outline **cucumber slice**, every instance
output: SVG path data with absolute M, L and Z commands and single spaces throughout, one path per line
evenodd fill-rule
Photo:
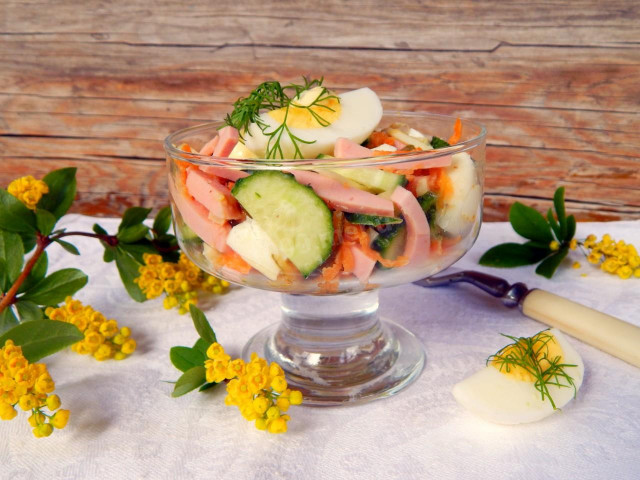
M 332 171 L 342 176 L 355 181 L 363 185 L 369 190 L 375 193 L 379 193 L 387 191 L 393 191 L 396 186 L 402 186 L 406 185 L 407 181 L 405 176 L 375 168 L 367 167 L 361 168 L 342 168 L 332 169 Z
M 437 208 L 436 204 L 438 197 L 436 193 L 428 192 L 416 198 L 425 213 L 430 229 L 432 238 L 439 239 L 442 237 L 442 230 L 436 223 Z
M 380 193 L 386 191 L 392 191 L 397 185 L 405 186 L 407 182 L 406 176 L 402 175 L 396 174 L 375 168 L 365 167 L 361 168 L 343 168 L 331 169 L 332 172 L 354 181 L 364 186 L 366 189 L 375 193 Z M 315 158 L 320 159 L 324 159 L 335 158 L 325 154 L 320 154 Z
M 432 192 L 428 192 L 423 195 L 417 198 L 420 205 L 425 213 L 428 222 L 431 227 L 434 225 L 436 216 L 436 207 L 437 195 Z
M 376 226 L 382 225 L 399 224 L 403 222 L 401 218 L 390 217 L 370 215 L 357 213 L 353 213 L 345 212 L 345 218 L 351 223 L 356 224 Z
M 404 223 L 400 224 L 390 225 L 380 232 L 372 244 L 372 248 L 380 252 L 381 256 L 386 259 L 394 259 L 403 254 L 406 240 L 406 227 Z
M 291 174 L 275 171 L 257 171 L 247 177 L 236 181 L 232 194 L 249 214 L 267 234 L 278 248 L 280 252 L 292 262 L 306 278 L 329 257 L 332 249 L 333 237 L 332 213 L 327 206 L 310 187 L 299 184 Z

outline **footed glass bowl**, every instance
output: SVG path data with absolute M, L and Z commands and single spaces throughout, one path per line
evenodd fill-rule
M 255 334 L 242 351 L 246 359 L 253 351 L 284 368 L 291 387 L 302 391 L 307 405 L 330 405 L 361 402 L 392 395 L 415 380 L 425 365 L 425 352 L 420 340 L 401 326 L 378 317 L 378 289 L 410 282 L 436 274 L 454 263 L 470 249 L 478 234 L 481 223 L 486 131 L 482 125 L 463 119 L 461 138 L 455 145 L 435 150 L 418 150 L 403 154 L 378 152 L 366 158 L 346 159 L 327 158 L 302 160 L 234 159 L 195 154 L 217 134 L 221 123 L 204 124 L 174 132 L 165 141 L 175 231 L 182 251 L 204 271 L 233 283 L 282 293 L 282 313 L 281 320 Z M 424 134 L 428 144 L 432 135 L 447 140 L 454 129 L 455 117 L 420 113 L 386 113 L 377 129 L 404 124 Z

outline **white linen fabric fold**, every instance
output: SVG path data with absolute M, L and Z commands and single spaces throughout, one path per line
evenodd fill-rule
M 65 408 L 72 410 L 68 427 L 46 439 L 34 439 L 23 412 L 15 420 L 0 422 L 0 470 L 2 478 L 83 478 L 347 479 L 442 479 L 475 478 L 638 479 L 640 475 L 640 369 L 569 337 L 585 361 L 585 381 L 577 397 L 565 409 L 538 423 L 519 426 L 499 426 L 475 418 L 456 403 L 450 391 L 455 383 L 482 367 L 486 358 L 506 343 L 500 333 L 527 337 L 543 329 L 543 325 L 501 305 L 499 301 L 468 285 L 430 290 L 409 284 L 380 291 L 380 313 L 413 331 L 426 346 L 427 366 L 416 382 L 397 396 L 359 406 L 332 408 L 292 407 L 288 433 L 274 436 L 255 429 L 234 407 L 224 406 L 224 387 L 171 399 L 172 384 L 179 374 L 169 361 L 170 346 L 191 344 L 197 339 L 189 316 L 163 309 L 161 299 L 139 304 L 127 297 L 114 264 L 102 263 L 102 247 L 95 239 L 71 238 L 83 255 L 74 258 L 55 245 L 49 249 L 50 271 L 74 265 L 89 274 L 89 283 L 76 297 L 124 325 L 130 326 L 140 348 L 127 360 L 99 362 L 66 350 L 46 360 Z M 476 263 L 486 249 L 504 241 L 521 241 L 507 223 L 484 223 L 476 246 L 455 266 L 487 272 L 562 295 L 640 326 L 640 279 L 622 280 L 588 264 L 579 252 L 573 252 L 551 281 L 535 275 L 533 266 L 501 270 L 481 267 Z M 279 318 L 279 294 L 234 287 L 228 294 L 214 298 L 206 312 L 220 340 L 232 356 L 237 356 L 251 335 Z M 606 233 L 640 247 L 640 221 L 578 224 L 578 238 Z M 59 226 L 88 232 L 95 221 L 114 232 L 119 220 L 67 215 Z M 573 260 L 581 260 L 582 269 L 570 269 Z

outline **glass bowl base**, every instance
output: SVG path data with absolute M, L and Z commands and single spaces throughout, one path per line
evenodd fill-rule
M 317 346 L 301 350 L 296 347 L 292 348 L 283 337 L 290 337 L 287 327 L 281 322 L 266 327 L 253 336 L 243 349 L 243 357 L 248 361 L 253 351 L 268 361 L 277 363 L 285 370 L 289 388 L 302 391 L 305 406 L 331 406 L 362 403 L 394 395 L 416 380 L 427 362 L 422 343 L 410 332 L 398 324 L 376 318 L 374 326 L 367 331 L 368 340 L 363 343 L 360 335 L 357 347 L 334 338 L 330 349 Z

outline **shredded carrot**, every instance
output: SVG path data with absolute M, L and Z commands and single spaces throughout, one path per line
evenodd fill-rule
M 457 118 L 454 125 L 454 131 L 450 138 L 449 137 L 448 142 L 450 145 L 454 145 L 459 142 L 461 137 L 462 131 L 462 126 L 461 119 Z
M 340 246 L 335 250 L 330 265 L 321 269 L 321 280 L 318 284 L 320 293 L 335 293 L 338 289 L 339 283 L 337 278 L 341 272 L 350 273 L 355 269 L 355 259 L 351 250 L 352 245 L 358 245 L 361 250 L 370 258 L 377 261 L 386 268 L 399 267 L 406 265 L 409 259 L 403 254 L 395 259 L 385 259 L 376 251 L 371 248 L 369 236 L 362 225 L 353 224 L 345 220 L 342 212 L 334 211 L 333 217 L 334 229 L 334 243 Z
M 342 255 L 343 257 L 342 248 L 338 249 L 336 254 L 331 265 L 322 269 L 321 274 L 322 278 L 325 282 L 329 282 L 335 279 L 338 275 L 342 267 Z
M 188 153 L 195 153 L 195 151 L 190 145 L 186 143 L 182 143 L 178 148 L 183 151 L 187 152 Z
M 396 259 L 385 259 L 379 255 L 379 253 L 373 250 L 369 251 L 376 255 L 373 257 L 367 252 L 365 250 L 365 254 L 371 258 L 377 261 L 386 268 L 392 268 L 405 266 L 409 263 L 409 259 L 403 255 L 398 256 Z
M 355 261 L 352 253 L 350 249 L 352 243 L 348 242 L 346 243 L 342 243 L 337 250 L 332 262 L 331 265 L 322 269 L 321 274 L 322 279 L 318 284 L 321 293 L 334 293 L 338 290 L 339 282 L 337 279 L 341 271 L 348 273 L 352 272 L 355 266 Z
M 349 243 L 343 243 L 341 247 L 342 253 L 342 265 L 344 273 L 350 273 L 354 271 L 355 265 L 355 260 L 352 252 L 350 248 L 351 244 Z
M 447 173 L 445 168 L 435 168 L 429 178 L 428 183 L 430 190 L 431 190 L 438 194 L 437 204 L 439 208 L 442 208 L 446 199 L 450 198 L 454 191 L 454 188 L 451 179 Z
M 374 131 L 369 137 L 367 142 L 366 147 L 371 149 L 379 146 L 383 144 L 387 144 L 393 146 L 395 145 L 395 139 L 391 136 L 384 132 L 380 131 Z
M 176 165 L 179 171 L 181 181 L 182 185 L 186 185 L 187 172 L 192 165 L 186 161 L 175 159 Z M 189 153 L 193 152 L 193 150 L 188 143 L 182 143 L 178 148 L 183 151 Z
M 232 269 L 242 274 L 248 274 L 252 267 L 246 262 L 235 252 L 232 250 L 228 252 L 220 255 L 216 260 L 217 266 L 221 267 L 224 266 Z
M 339 283 L 336 279 L 331 281 L 323 282 L 319 282 L 318 285 L 318 293 L 323 294 L 332 294 L 337 293 L 339 285 Z

